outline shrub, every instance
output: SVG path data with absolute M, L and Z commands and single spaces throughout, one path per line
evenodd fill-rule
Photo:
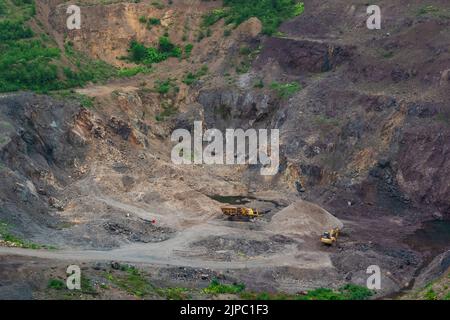
M 161 23 L 160 19 L 156 18 L 149 18 L 148 20 L 148 24 L 153 25 L 160 25 Z
M 57 67 L 51 63 L 52 60 L 60 57 L 59 49 L 55 48 L 46 48 L 40 40 L 31 40 L 29 41 L 11 41 L 1 42 L 2 54 L 0 57 L 0 92 L 13 91 L 24 89 L 30 89 L 39 91 L 43 91 L 60 88 L 61 84 L 58 80 L 58 76 Z
M 183 84 L 184 83 L 188 85 L 192 85 L 197 79 L 195 75 L 193 73 L 189 72 L 185 77 L 183 80 Z
M 339 292 L 343 295 L 344 299 L 349 300 L 364 300 L 368 298 L 373 295 L 373 291 L 372 291 L 366 287 L 360 286 L 353 284 L 347 284 L 340 288 L 339 287 Z
M 264 88 L 264 83 L 262 79 L 260 79 L 254 84 L 254 88 Z
M 62 280 L 58 279 L 50 279 L 47 286 L 48 288 L 53 289 L 60 290 L 65 288 L 65 284 Z
M 146 58 L 148 53 L 148 49 L 142 44 L 134 40 L 132 40 L 130 44 L 130 50 L 129 48 L 130 55 L 130 59 L 134 62 L 139 63 L 143 62 L 145 58 Z
M 437 300 L 437 296 L 436 292 L 432 289 L 430 288 L 425 294 L 424 296 L 426 300 Z
M 40 92 L 45 92 L 83 85 L 88 81 L 95 81 L 116 75 L 116 70 L 112 67 L 103 62 L 93 61 L 86 57 L 79 58 L 83 55 L 77 53 L 70 42 L 66 43 L 64 47 L 64 52 L 76 69 L 60 67 L 61 52 L 54 44 L 49 37 L 43 34 L 38 38 L 26 24 L 34 13 L 34 0 L 15 0 L 11 2 L 0 1 L 0 3 L 10 11 L 14 13 L 14 19 L 0 21 L 0 92 L 23 90 L 32 90 Z
M 187 288 L 175 287 L 177 288 L 159 288 L 155 289 L 155 292 L 159 295 L 169 300 L 185 300 L 190 298 L 189 291 Z
M 195 73 L 190 72 L 187 74 L 186 75 L 182 81 L 184 83 L 188 85 L 192 85 L 193 83 L 197 82 L 197 80 L 206 75 L 208 71 L 208 67 L 205 65 L 203 66 L 202 66 L 200 70 L 199 70 Z
M 191 54 L 193 48 L 193 44 L 186 44 L 184 48 L 184 50 L 185 58 L 189 58 Z
M 154 87 L 155 91 L 159 93 L 160 94 L 167 94 L 169 93 L 171 89 L 173 89 L 177 90 L 177 88 L 173 82 L 173 80 L 172 79 L 169 79 L 165 80 L 157 80 L 155 83 Z
M 163 35 L 159 40 L 158 48 L 150 47 L 146 47 L 145 45 L 134 40 L 131 41 L 130 44 L 128 60 L 129 60 L 135 63 L 141 63 L 149 65 L 149 64 L 162 62 L 163 61 L 170 57 L 181 57 L 182 53 L 182 49 L 171 42 L 169 38 Z
M 147 54 L 145 60 L 143 61 L 145 65 L 146 64 L 158 63 L 163 61 L 167 59 L 167 54 L 162 53 L 155 48 L 152 48 L 152 47 L 147 49 Z
M 34 35 L 32 31 L 29 27 L 24 25 L 23 22 L 15 22 L 7 20 L 3 21 L 0 21 L 0 41 L 15 40 L 31 38 Z
M 141 66 L 137 66 L 135 67 L 129 68 L 125 68 L 118 71 L 118 76 L 121 77 L 131 77 L 141 73 L 147 74 L 152 72 L 152 71 L 151 67 Z
M 203 16 L 202 26 L 206 28 L 214 24 L 221 19 L 225 17 L 225 23 L 238 25 L 252 17 L 257 17 L 263 23 L 263 33 L 267 34 L 271 34 L 275 33 L 280 24 L 286 20 L 302 14 L 304 10 L 304 4 L 301 2 L 297 2 L 294 0 L 224 0 L 223 3 L 226 8 L 214 10 Z
M 159 52 L 169 55 L 167 56 L 178 57 L 181 55 L 181 49 L 173 44 L 168 37 L 164 36 L 159 38 Z
M 271 89 L 275 90 L 280 98 L 288 98 L 298 92 L 301 88 L 300 84 L 296 82 L 287 83 L 283 84 L 277 82 L 273 82 L 271 85 Z
M 245 285 L 243 284 L 230 284 L 232 285 L 225 284 L 221 284 L 217 279 L 213 279 L 210 284 L 207 288 L 203 289 L 203 292 L 209 294 L 236 294 L 241 292 L 245 290 Z
M 301 295 L 296 297 L 296 299 L 303 300 L 365 300 L 372 296 L 373 292 L 367 288 L 360 286 L 352 284 L 348 284 L 341 287 L 336 291 L 328 288 L 319 288 L 314 290 L 308 291 L 307 295 Z
M 131 266 L 127 266 L 120 269 L 126 273 L 119 276 L 116 276 L 111 273 L 106 273 L 105 275 L 108 281 L 109 281 L 118 287 L 138 297 L 143 297 L 153 291 L 153 288 L 142 273 L 136 268 Z
M 223 18 L 227 17 L 229 14 L 229 10 L 227 9 L 216 9 L 212 11 L 203 16 L 202 25 L 202 27 L 208 27 L 215 24 L 216 23 Z

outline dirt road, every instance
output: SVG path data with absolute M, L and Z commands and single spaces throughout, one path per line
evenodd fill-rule
M 239 233 L 236 229 L 210 223 L 205 223 L 179 232 L 172 238 L 166 241 L 157 243 L 127 245 L 120 248 L 107 251 L 91 250 L 35 250 L 15 248 L 0 247 L 0 255 L 17 255 L 42 258 L 73 261 L 73 263 L 80 261 L 117 261 L 149 264 L 179 266 L 218 269 L 231 269 L 286 266 L 295 266 L 299 268 L 310 269 L 333 268 L 328 254 L 324 252 L 318 252 L 297 250 L 296 245 L 287 246 L 283 251 L 270 255 L 264 255 L 252 257 L 244 257 L 234 261 L 219 261 L 212 259 L 205 259 L 202 250 L 189 247 L 193 241 L 210 236 L 217 236 L 234 234 Z

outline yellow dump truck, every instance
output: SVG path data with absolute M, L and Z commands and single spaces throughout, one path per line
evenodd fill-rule
M 259 214 L 258 210 L 252 208 L 240 207 L 228 206 L 221 207 L 221 209 L 223 214 L 231 217 L 238 216 L 254 218 L 259 216 Z
M 338 237 L 340 232 L 340 229 L 338 228 L 334 228 L 329 231 L 325 232 L 324 233 L 321 237 L 320 240 L 323 244 L 328 245 L 332 245 L 337 242 Z

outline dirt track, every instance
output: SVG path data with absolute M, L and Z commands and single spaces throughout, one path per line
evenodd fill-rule
M 198 268 L 223 269 L 262 268 L 289 266 L 295 266 L 301 269 L 316 269 L 333 268 L 328 254 L 322 252 L 304 251 L 298 250 L 294 247 L 287 248 L 282 252 L 266 257 L 258 257 L 242 259 L 244 261 L 219 261 L 209 260 L 202 257 L 200 251 L 198 257 L 195 257 L 195 251 L 185 245 L 197 239 L 199 235 L 220 235 L 220 233 L 227 231 L 236 231 L 222 226 L 218 227 L 210 224 L 206 224 L 201 226 L 192 228 L 176 235 L 175 237 L 162 243 L 152 244 L 134 244 L 125 246 L 119 249 L 115 249 L 108 251 L 100 251 L 84 250 L 80 251 L 60 250 L 53 251 L 37 250 L 32 250 L 0 247 L 0 254 L 15 255 L 19 255 L 77 262 L 82 261 L 115 261 L 150 264 L 193 267 Z M 182 257 L 183 254 L 188 255 L 188 257 Z
M 88 110 L 37 96 L 0 97 L 9 111 L 0 115 L 19 132 L 4 149 L 5 170 L 1 171 L 6 187 L 0 186 L 2 217 L 15 227 L 15 234 L 33 242 L 58 246 L 61 250 L 49 251 L 0 247 L 0 256 L 18 255 L 70 262 L 85 261 L 119 261 L 152 265 L 220 269 L 254 269 L 270 273 L 279 268 L 293 270 L 294 276 L 284 269 L 273 282 L 273 288 L 292 290 L 352 282 L 365 285 L 367 265 L 376 264 L 383 268 L 384 294 L 406 287 L 423 261 L 423 252 L 416 251 L 404 241 L 425 220 L 448 215 L 448 126 L 435 118 L 447 116 L 443 111 L 448 104 L 448 78 L 443 77 L 448 66 L 448 20 L 435 22 L 433 17 L 419 17 L 413 11 L 404 12 L 403 4 L 392 2 L 395 10 L 387 10 L 391 24 L 381 33 L 371 33 L 361 24 L 364 6 L 358 5 L 358 13 L 342 0 L 331 3 L 313 0 L 307 3 L 305 14 L 283 25 L 284 37 L 253 36 L 252 23 L 224 38 L 221 23 L 212 28 L 212 34 L 195 47 L 191 61 L 168 60 L 158 65 L 152 74 L 117 80 L 101 85 L 91 85 L 76 91 L 95 98 L 95 106 Z M 279 128 L 283 134 L 283 171 L 272 179 L 262 179 L 251 167 L 174 166 L 170 160 L 170 132 L 176 126 L 190 124 L 192 119 L 203 120 L 210 127 Z M 133 28 L 114 33 L 109 25 L 97 25 L 93 18 L 86 33 L 87 41 L 73 39 L 78 49 L 113 63 L 126 51 L 128 44 L 120 39 L 133 36 Z M 320 247 L 318 236 L 329 227 L 321 218 L 309 223 L 317 208 L 309 206 L 289 211 L 269 205 L 269 201 L 283 202 L 283 208 L 302 199 L 317 203 L 345 222 L 344 233 L 337 248 Z M 254 222 L 227 221 L 220 214 L 221 203 L 213 199 L 214 195 L 256 197 L 248 205 L 260 206 L 269 213 Z M 268 86 L 273 80 L 280 83 L 299 82 L 303 88 L 289 99 L 281 99 Z M 180 91 L 165 95 L 155 93 L 153 83 L 176 76 Z M 181 82 L 187 72 L 194 72 L 207 63 L 209 75 L 190 88 Z M 248 74 L 238 74 L 234 69 L 247 58 L 239 52 L 245 46 L 260 53 L 251 63 Z M 200 19 L 201 10 L 191 10 L 192 1 L 186 1 L 187 13 L 175 17 L 173 32 L 187 19 Z M 167 106 L 176 105 L 176 114 L 163 121 L 156 121 Z M 116 6 L 91 6 L 91 17 L 103 10 L 115 10 Z M 113 54 L 98 45 L 107 42 L 119 51 Z M 122 26 L 124 17 L 119 14 L 108 23 Z M 203 11 L 219 4 L 197 1 Z M 191 106 L 200 106 L 200 112 L 187 113 Z M 264 89 L 253 86 L 258 80 L 265 83 Z M 179 32 L 172 38 L 178 43 L 183 35 Z M 131 25 L 140 28 L 137 14 Z M 189 41 L 195 41 L 192 31 Z

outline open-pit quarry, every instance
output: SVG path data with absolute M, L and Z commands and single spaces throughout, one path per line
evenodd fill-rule
M 303 0 L 304 7 L 294 6 L 296 15 L 284 18 L 274 33 L 257 13 L 241 22 L 230 22 L 222 1 L 175 0 L 171 1 L 77 1 L 81 9 L 81 29 L 66 29 L 68 0 L 35 0 L 35 14 L 26 22 L 32 32 L 61 53 L 52 57 L 60 84 L 75 84 L 41 90 L 0 79 L 0 133 L 0 299 L 249 299 L 267 297 L 301 298 L 321 287 L 337 293 L 350 284 L 359 290 L 366 290 L 371 266 L 379 266 L 381 286 L 370 291 L 371 299 L 429 299 L 431 285 L 436 299 L 450 298 L 447 285 L 450 261 L 450 7 L 447 0 L 429 1 L 431 7 L 424 7 L 421 1 L 377 0 L 383 11 L 382 30 L 369 30 L 366 25 L 366 2 Z M 175 144 L 171 136 L 177 128 L 193 133 L 194 123 L 200 121 L 206 129 L 279 130 L 279 168 L 275 175 L 261 175 L 261 163 L 233 165 L 197 163 L 175 164 L 170 157 Z M 73 75 L 87 65 L 112 69 L 115 76 L 86 81 Z M 66 289 L 67 266 L 79 266 L 82 276 L 80 291 Z M 223 206 L 252 208 L 260 214 L 256 217 L 228 217 L 221 212 Z M 337 241 L 330 246 L 320 242 L 322 234 L 335 228 L 340 231 Z M 220 291 L 211 289 L 219 283 L 232 289 Z

